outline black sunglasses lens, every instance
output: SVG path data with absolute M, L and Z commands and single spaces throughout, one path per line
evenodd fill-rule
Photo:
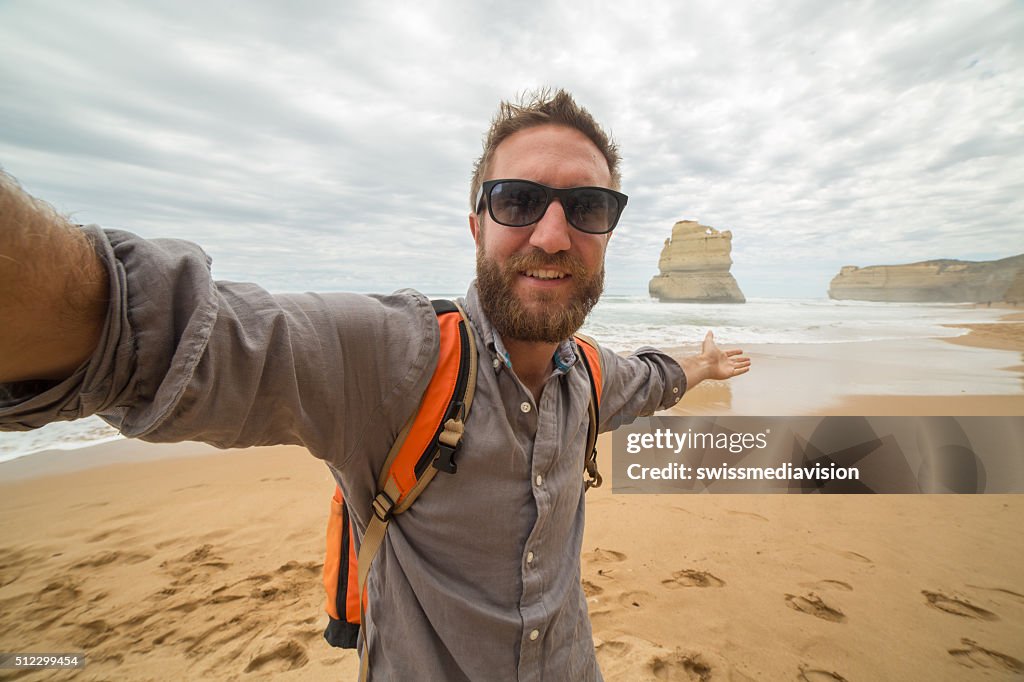
M 547 210 L 553 196 L 559 196 L 568 222 L 581 231 L 600 234 L 608 232 L 614 228 L 622 208 L 619 198 L 612 191 L 594 187 L 550 190 L 542 185 L 520 180 L 499 181 L 489 187 L 488 201 L 491 217 L 500 224 L 512 227 L 523 227 L 539 221 Z
M 543 216 L 548 204 L 546 191 L 541 187 L 532 183 L 511 181 L 498 183 L 491 188 L 489 200 L 492 217 L 499 223 L 507 226 L 518 227 L 528 225 L 538 220 Z
M 615 196 L 611 193 L 594 188 L 574 190 L 564 204 L 569 222 L 582 231 L 596 233 L 603 233 L 609 231 L 614 224 L 618 214 L 618 202 Z

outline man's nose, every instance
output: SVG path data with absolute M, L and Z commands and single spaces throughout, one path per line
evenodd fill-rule
M 549 205 L 543 216 L 534 225 L 530 239 L 530 244 L 550 254 L 569 250 L 571 245 L 570 232 L 573 228 L 567 222 L 562 204 L 559 199 L 554 199 Z

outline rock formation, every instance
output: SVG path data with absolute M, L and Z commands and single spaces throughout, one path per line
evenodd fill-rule
M 873 266 L 865 267 L 845 266 L 830 283 L 829 294 L 831 299 L 894 302 L 977 302 L 1022 301 L 1018 291 L 1024 289 L 1024 254 L 998 260 L 974 262 L 946 259 L 921 262 L 903 265 Z
M 650 295 L 662 301 L 717 303 L 742 303 L 746 300 L 730 272 L 732 235 L 730 231 L 721 232 L 692 220 L 678 221 L 673 227 L 671 238 L 666 240 L 659 261 L 660 274 L 651 279 L 649 286 Z

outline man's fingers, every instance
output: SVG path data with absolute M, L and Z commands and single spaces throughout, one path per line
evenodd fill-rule
M 728 356 L 733 356 L 741 354 L 743 351 L 740 349 L 729 349 L 731 350 L 726 350 L 725 353 Z

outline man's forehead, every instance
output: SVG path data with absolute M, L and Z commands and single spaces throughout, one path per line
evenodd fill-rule
M 501 142 L 495 150 L 488 174 L 489 179 L 514 177 L 533 180 L 554 186 L 570 186 L 584 184 L 610 186 L 611 176 L 606 159 L 596 145 L 585 135 L 576 129 L 560 125 L 541 125 L 518 131 Z

